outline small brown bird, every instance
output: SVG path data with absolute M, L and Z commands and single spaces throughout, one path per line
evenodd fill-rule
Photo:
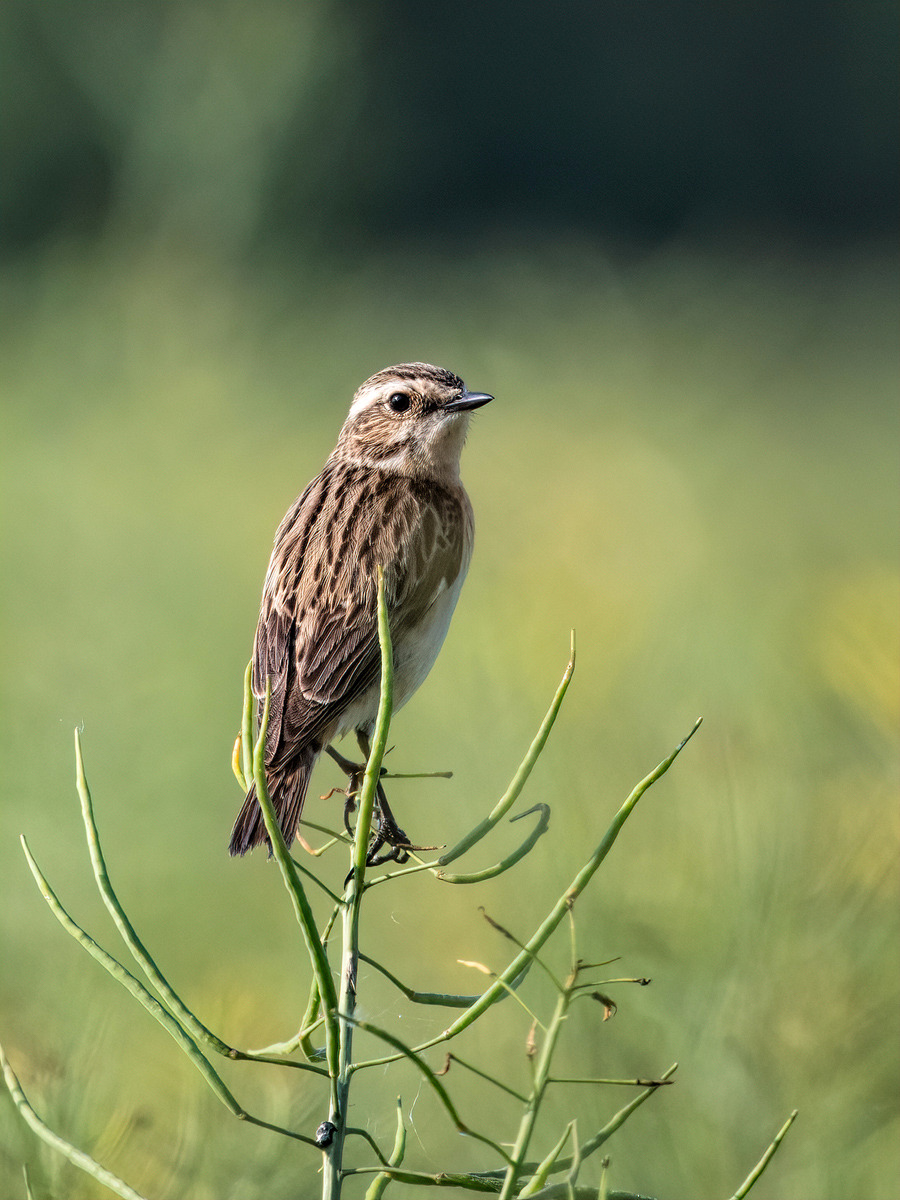
M 287 844 L 295 838 L 313 765 L 331 740 L 354 729 L 365 751 L 377 715 L 380 689 L 380 649 L 377 628 L 377 566 L 383 568 L 394 659 L 394 709 L 401 707 L 424 681 L 442 645 L 469 566 L 474 528 L 472 509 L 458 473 L 470 412 L 494 398 L 488 394 L 468 391 L 459 376 L 432 365 L 414 362 L 382 369 L 358 388 L 335 448 L 322 471 L 290 508 L 277 532 L 265 581 L 253 655 L 252 688 L 260 707 L 270 678 L 271 700 L 265 755 L 267 786 Z M 235 823 L 229 849 L 239 856 L 268 840 L 255 792 L 251 787 Z

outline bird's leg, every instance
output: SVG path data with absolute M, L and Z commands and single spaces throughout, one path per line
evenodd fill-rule
M 355 763 L 341 755 L 332 745 L 326 745 L 326 751 L 348 777 L 347 787 L 345 792 L 346 798 L 343 815 L 345 828 L 352 838 L 353 832 L 349 819 L 356 807 L 356 798 L 361 788 L 364 771 L 364 764 Z
M 405 832 L 399 827 L 390 809 L 383 787 L 379 781 L 376 793 L 377 822 L 373 828 L 372 838 L 367 855 L 367 864 L 371 866 L 390 861 L 401 863 L 408 861 L 407 849 L 427 849 L 412 846 Z M 348 777 L 347 798 L 344 808 L 344 824 L 349 836 L 353 836 L 350 818 L 356 807 L 356 799 L 362 784 L 362 780 L 371 751 L 369 740 L 365 734 L 357 731 L 357 740 L 365 761 L 356 763 L 344 757 L 331 745 L 326 746 L 326 751 Z M 390 849 L 384 854 L 378 854 L 386 845 Z M 381 775 L 387 773 L 382 766 Z
M 349 836 L 353 838 L 353 830 L 350 823 L 350 817 L 356 808 L 356 798 L 361 787 L 365 764 L 355 763 L 341 755 L 332 745 L 326 745 L 326 751 L 348 777 L 348 785 L 346 791 L 346 799 L 343 811 L 343 818 L 345 829 Z
M 360 764 L 346 758 L 330 744 L 325 747 L 326 752 L 351 779 L 355 777 L 361 777 L 365 769 L 365 763 Z
M 376 805 L 377 821 L 374 823 L 366 858 L 366 866 L 376 866 L 389 861 L 395 861 L 401 864 L 409 860 L 407 849 L 421 849 L 411 845 L 404 831 L 400 829 L 390 812 L 382 785 L 377 784 Z M 390 848 L 386 853 L 379 853 L 385 844 Z
M 367 864 L 371 866 L 391 860 L 401 863 L 408 861 L 407 848 L 413 848 L 406 833 L 399 827 L 390 809 L 383 787 L 379 781 L 376 793 L 376 804 L 379 816 L 377 829 L 367 855 Z M 365 732 L 357 730 L 357 741 L 364 758 L 368 761 L 371 751 L 369 739 Z M 385 844 L 391 848 L 386 854 L 378 856 L 378 852 Z
M 414 848 L 407 834 L 400 828 L 392 814 L 382 785 L 378 783 L 376 792 L 379 817 L 377 836 L 377 842 L 391 846 L 391 851 L 378 858 L 374 857 L 380 846 L 376 843 L 370 849 L 368 858 L 369 866 L 392 859 L 399 863 L 405 863 L 409 857 L 407 849 Z
M 365 761 L 357 763 L 345 757 L 331 745 L 326 747 L 326 751 L 348 777 L 343 817 L 345 828 L 350 837 L 354 837 L 354 831 L 349 820 L 356 808 L 356 800 L 362 785 L 363 778 L 370 751 L 369 742 L 362 740 L 362 735 L 358 735 L 360 748 L 365 757 Z M 401 842 L 406 841 L 406 835 L 399 828 L 393 818 L 386 800 L 382 785 L 377 784 L 376 804 L 378 819 L 373 831 L 372 842 L 367 857 L 370 866 L 373 858 L 385 843 L 392 845 L 394 836 Z M 386 810 L 388 817 L 388 824 L 383 836 L 382 831 L 384 827 L 383 814 Z M 385 774 L 385 769 L 381 768 L 381 773 Z

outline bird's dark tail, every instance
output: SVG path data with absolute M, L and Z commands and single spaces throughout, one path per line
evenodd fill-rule
M 319 751 L 310 747 L 298 757 L 278 768 L 267 772 L 267 784 L 279 824 L 288 847 L 290 847 L 296 834 L 312 770 Z M 233 827 L 229 850 L 232 856 L 241 856 L 259 845 L 265 844 L 271 848 L 254 786 L 249 791 Z

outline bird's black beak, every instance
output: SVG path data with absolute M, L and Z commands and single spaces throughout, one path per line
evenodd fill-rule
M 493 395 L 482 393 L 465 391 L 459 399 L 444 406 L 444 412 L 460 412 L 472 410 L 482 406 L 494 399 Z

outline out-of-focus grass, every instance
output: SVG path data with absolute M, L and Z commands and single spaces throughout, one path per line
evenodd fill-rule
M 234 1124 L 154 1026 L 56 929 L 32 883 L 16 841 L 20 831 L 75 916 L 112 947 L 89 877 L 73 785 L 72 726 L 83 725 L 87 765 L 114 883 L 165 971 L 223 1037 L 255 1046 L 289 1034 L 304 1003 L 307 971 L 279 880 L 261 857 L 232 863 L 224 852 L 239 797 L 228 768 L 264 566 L 277 520 L 330 451 L 354 387 L 375 368 L 414 356 L 448 365 L 498 400 L 475 419 L 463 466 L 478 518 L 477 555 L 447 644 L 430 680 L 393 726 L 398 770 L 453 768 L 452 782 L 395 783 L 391 797 L 405 827 L 424 841 L 449 842 L 486 811 L 526 748 L 565 662 L 570 626 L 578 628 L 579 668 L 557 729 L 525 797 L 553 804 L 552 830 L 525 864 L 478 893 L 418 879 L 373 893 L 363 932 L 373 951 L 416 987 L 475 990 L 459 958 L 503 964 L 505 950 L 476 913 L 478 903 L 522 936 L 560 892 L 630 787 L 704 714 L 705 726 L 666 779 L 648 794 L 577 914 L 584 957 L 622 956 L 621 973 L 654 976 L 652 988 L 619 992 L 620 1013 L 601 1028 L 592 1013 L 574 1017 L 566 1051 L 571 1072 L 650 1075 L 679 1059 L 679 1083 L 656 1096 L 611 1144 L 613 1185 L 666 1196 L 729 1194 L 793 1106 L 802 1114 L 771 1169 L 769 1192 L 786 1198 L 893 1197 L 900 1181 L 897 1146 L 897 825 L 898 611 L 894 303 L 889 274 L 877 249 L 815 262 L 752 246 L 714 253 L 683 247 L 614 263 L 590 246 L 558 244 L 444 258 L 415 248 L 341 272 L 274 266 L 223 272 L 188 251 L 62 246 L 8 274 L 2 324 L 5 645 L 2 702 L 2 1037 L 27 1090 L 47 1119 L 149 1195 L 294 1197 L 315 1184 L 315 1156 Z M 427 1170 L 487 1160 L 453 1134 L 410 1070 L 361 1080 L 355 1119 L 389 1144 L 398 1090 L 414 1125 L 410 1152 Z M 325 1113 L 312 1088 L 286 1071 L 232 1066 L 228 1084 L 263 1117 L 314 1126 Z M 508 1006 L 468 1037 L 466 1052 L 523 1079 L 525 1024 Z M 378 979 L 361 980 L 363 1012 L 419 1039 L 442 1024 L 431 1012 L 407 1011 Z M 466 1116 L 509 1138 L 514 1113 L 470 1081 L 455 1080 Z M 0 1194 L 22 1192 L 18 1164 L 30 1138 L 6 1111 Z M 573 1098 L 582 1134 L 604 1121 L 623 1097 L 580 1090 Z M 93 1196 L 92 1185 L 43 1155 L 52 1195 Z M 570 1092 L 554 1099 L 560 1126 L 573 1115 Z M 310 816 L 336 818 L 335 804 L 311 800 Z M 311 795 L 340 782 L 324 767 Z M 347 867 L 334 860 L 322 868 L 335 884 Z

